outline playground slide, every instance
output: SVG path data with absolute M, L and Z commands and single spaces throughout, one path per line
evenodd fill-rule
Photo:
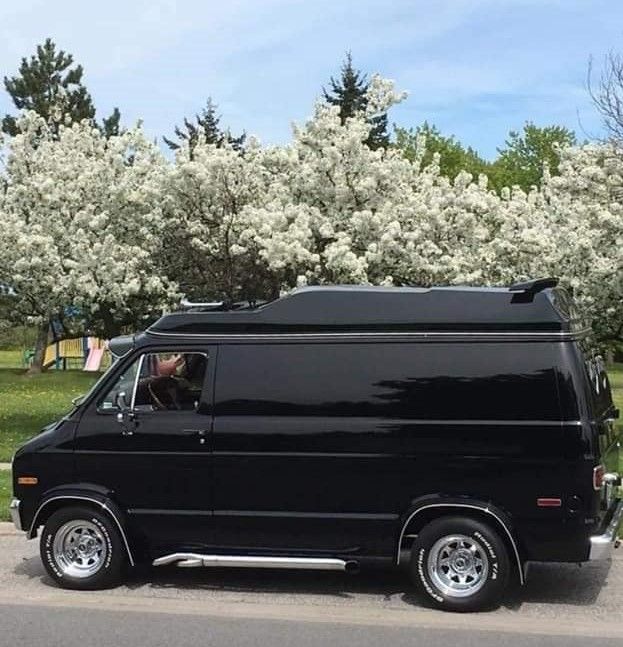
M 91 348 L 88 355 L 83 371 L 99 371 L 100 366 L 105 349 L 103 348 Z

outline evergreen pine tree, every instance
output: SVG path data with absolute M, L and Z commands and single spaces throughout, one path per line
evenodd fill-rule
M 83 69 L 81 65 L 74 65 L 73 56 L 61 50 L 57 51 L 55 43 L 49 38 L 42 45 L 38 45 L 36 55 L 22 59 L 18 75 L 4 78 L 4 85 L 18 110 L 34 110 L 55 129 L 68 119 L 72 122 L 88 119 L 94 120 L 95 112 L 91 96 L 82 82 Z M 15 116 L 6 114 L 2 122 L 2 130 L 9 135 L 17 135 L 18 129 Z
M 100 127 L 101 131 L 107 139 L 114 136 L 119 135 L 121 130 L 120 125 L 120 111 L 116 106 L 110 116 L 102 119 L 102 123 Z
M 163 136 L 163 140 L 171 150 L 178 150 L 184 143 L 188 143 L 192 155 L 194 148 L 200 143 L 215 144 L 218 148 L 228 143 L 236 150 L 242 150 L 246 137 L 245 133 L 237 137 L 233 137 L 229 130 L 222 130 L 220 126 L 220 116 L 217 112 L 217 106 L 209 97 L 205 106 L 199 114 L 195 114 L 194 121 L 184 118 L 183 127 L 176 126 L 174 131 L 177 141 Z
M 367 92 L 369 84 L 367 76 L 353 66 L 351 53 L 349 50 L 342 65 L 339 79 L 330 78 L 329 89 L 322 88 L 324 98 L 329 104 L 340 106 L 340 117 L 343 124 L 349 118 L 365 110 L 367 106 Z M 366 143 L 372 149 L 389 146 L 389 136 L 387 130 L 387 114 L 385 113 L 369 119 L 371 130 Z

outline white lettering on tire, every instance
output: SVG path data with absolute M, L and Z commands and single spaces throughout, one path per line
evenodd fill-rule
M 479 531 L 475 531 L 472 535 L 476 538 L 484 545 L 489 553 L 490 558 L 491 562 L 491 568 L 489 574 L 490 580 L 497 580 L 498 576 L 498 570 L 499 570 L 497 558 L 495 551 L 490 543 Z
M 430 585 L 427 580 L 424 571 L 424 565 L 425 549 L 421 548 L 418 555 L 418 560 L 417 565 L 418 569 L 418 573 L 424 588 L 429 595 L 438 602 L 441 603 L 445 602 L 444 598 L 435 592 Z
M 45 556 L 48 563 L 54 573 L 59 579 L 63 579 L 63 573 L 58 569 L 55 561 L 53 557 L 51 548 L 53 543 L 53 535 L 50 533 L 48 533 L 45 538 L 44 546 L 45 548 Z
M 112 554 L 113 548 L 111 539 L 106 527 L 96 517 L 91 518 L 91 522 L 95 524 L 101 530 L 107 545 L 107 555 L 106 560 L 104 564 L 99 571 L 104 570 L 109 568 L 112 558 Z

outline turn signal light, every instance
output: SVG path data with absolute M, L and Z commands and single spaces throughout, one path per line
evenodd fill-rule
M 21 477 L 18 477 L 17 481 L 18 485 L 26 485 L 28 486 L 33 485 L 37 485 L 38 483 L 38 479 L 37 477 L 29 476 L 25 476 Z
M 602 488 L 604 481 L 604 475 L 605 471 L 603 465 L 599 465 L 594 468 L 593 473 L 593 486 L 594 490 L 598 491 Z

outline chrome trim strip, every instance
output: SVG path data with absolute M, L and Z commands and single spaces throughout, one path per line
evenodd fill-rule
M 193 553 L 174 553 L 157 558 L 152 562 L 153 566 L 164 566 L 173 564 L 179 567 L 218 567 L 251 568 L 298 569 L 321 570 L 336 570 L 343 571 L 356 566 L 356 562 L 333 558 L 314 558 L 255 556 L 227 555 L 208 555 Z
M 137 371 L 134 382 L 131 399 L 130 406 L 130 411 L 134 411 L 136 395 L 138 387 L 138 383 L 140 378 L 146 353 L 145 353 L 140 356 Z
M 571 340 L 580 338 L 589 333 L 591 329 L 569 332 L 526 332 L 522 331 L 512 332 L 488 332 L 482 331 L 476 332 L 444 331 L 382 332 L 321 332 L 287 333 L 187 333 L 155 331 L 150 327 L 145 332 L 150 335 L 162 337 L 175 337 L 205 339 L 228 341 L 246 340 L 255 341 L 267 340 L 318 339 L 324 340 L 333 338 L 338 339 L 359 339 L 384 337 L 390 339 L 418 339 L 439 338 L 444 339 L 453 338 L 502 339 L 512 337 L 524 339 L 553 340 Z
M 442 507 L 475 509 L 489 514 L 495 518 L 504 529 L 513 547 L 515 558 L 517 563 L 520 580 L 521 585 L 525 584 L 523 569 L 516 543 L 508 527 L 500 517 L 488 507 L 483 507 L 471 504 L 451 503 L 437 503 L 435 504 L 427 504 L 415 510 L 407 519 L 402 528 L 398 544 L 396 562 L 397 566 L 400 562 L 400 551 L 406 528 L 412 519 L 418 514 L 426 509 Z
M 223 305 L 224 303 L 223 301 L 205 302 L 192 302 L 186 299 L 181 299 L 180 303 L 181 307 L 185 308 L 200 307 L 218 307 Z
M 220 509 L 212 511 L 215 517 L 252 517 L 279 518 L 322 519 L 351 520 L 388 521 L 396 521 L 400 515 L 390 513 L 362 513 L 348 512 L 342 513 L 320 512 L 291 512 L 260 510 L 256 511 L 252 510 L 224 510 Z
M 101 508 L 109 514 L 115 522 L 118 528 L 123 540 L 131 566 L 136 565 L 132 555 L 127 537 L 122 525 L 117 517 L 111 509 L 104 503 L 94 498 L 78 495 L 59 495 L 48 499 L 41 504 L 35 514 L 31 525 L 27 535 L 27 539 L 32 539 L 35 535 L 37 526 L 36 523 L 43 508 L 53 501 L 58 500 L 83 500 L 98 504 Z
M 623 500 L 619 500 L 614 512 L 611 520 L 607 528 L 603 534 L 590 537 L 590 548 L 588 560 L 592 561 L 609 559 L 618 541 L 617 536 L 618 530 L 623 520 Z
M 11 519 L 15 527 L 19 531 L 23 531 L 20 513 L 20 500 L 13 498 L 10 503 L 9 509 L 10 513 Z

